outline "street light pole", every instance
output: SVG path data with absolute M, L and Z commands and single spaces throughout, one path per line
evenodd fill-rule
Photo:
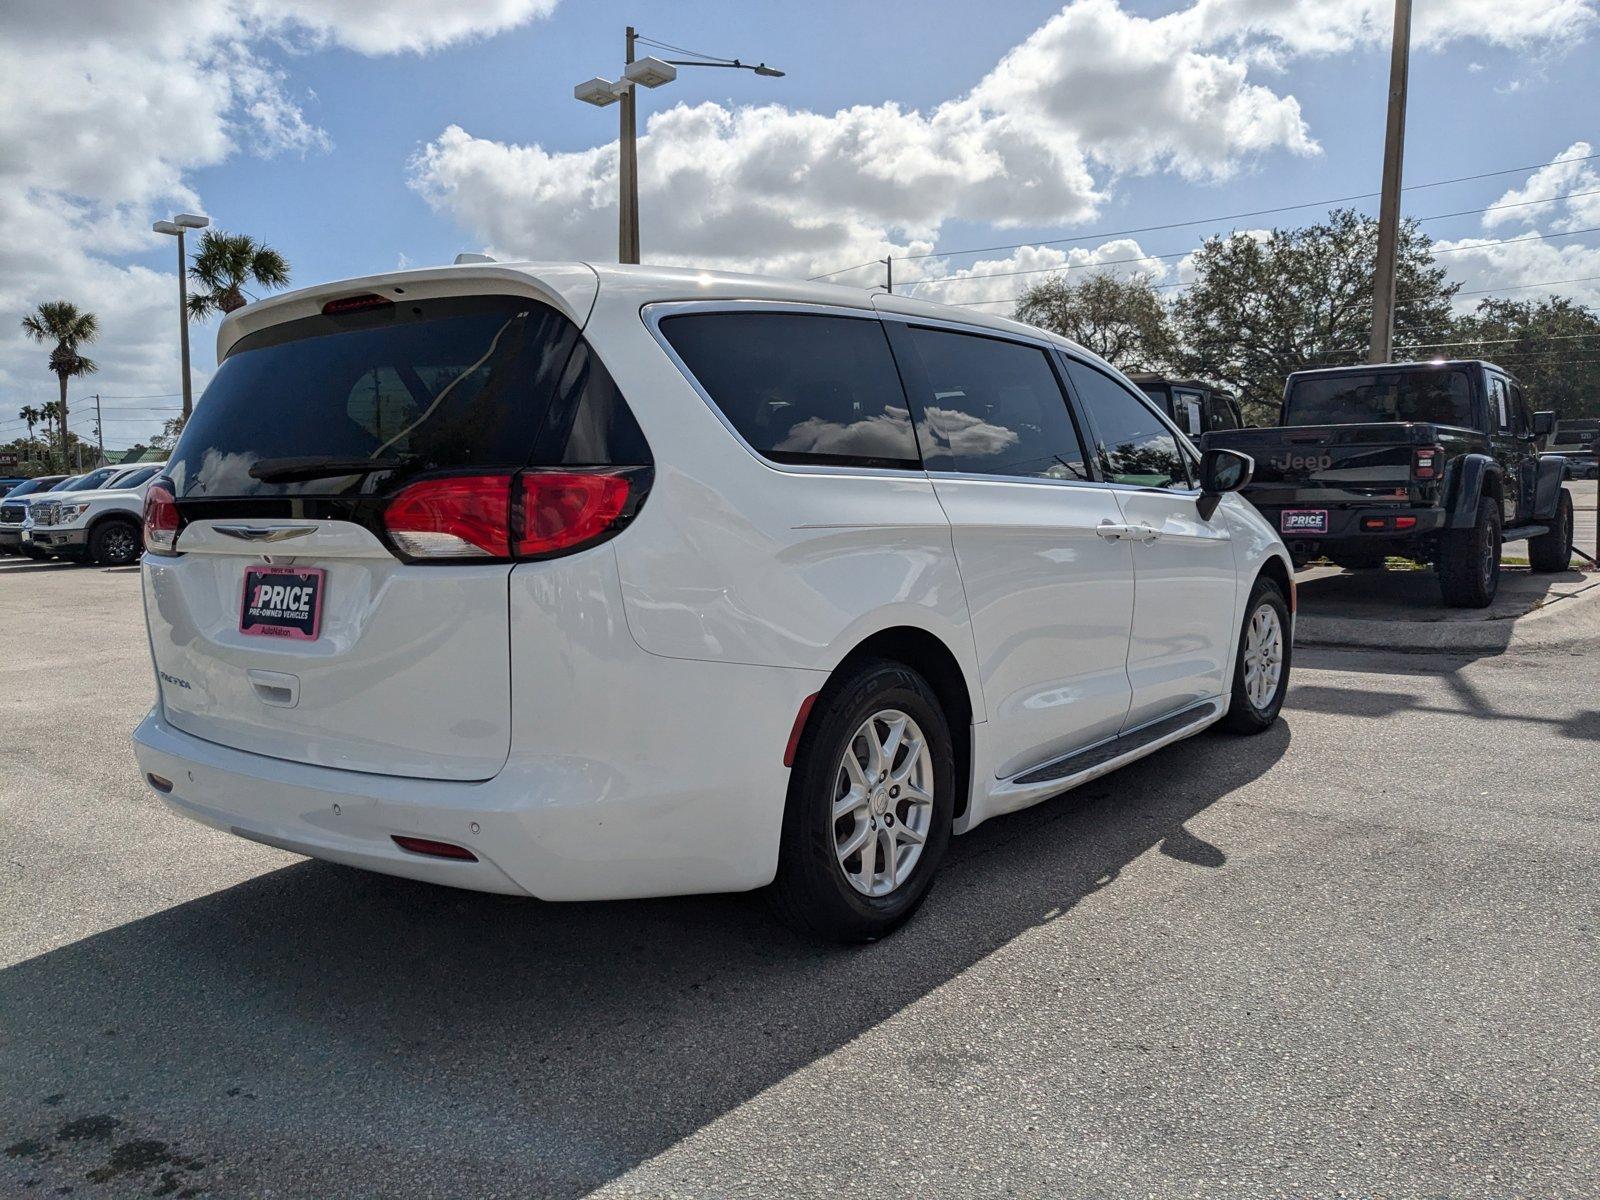
M 1385 363 L 1392 357 L 1401 187 L 1403 168 L 1412 0 L 1396 0 L 1391 65 L 1373 302 L 1369 363 Z
M 176 237 L 178 253 L 178 275 L 181 369 L 182 412 L 185 423 L 192 413 L 192 398 L 186 285 L 187 263 L 185 245 L 185 231 L 189 229 L 202 229 L 211 224 L 208 217 L 192 214 L 178 214 L 170 221 L 156 221 L 152 227 L 152 231 Z
M 618 162 L 619 196 L 618 232 L 619 262 L 629 264 L 640 263 L 637 139 L 637 87 L 655 88 L 675 80 L 679 66 L 716 67 L 748 70 L 765 77 L 782 77 L 784 72 L 761 63 L 747 64 L 738 59 L 722 59 L 701 55 L 691 59 L 663 60 L 648 56 L 641 60 L 636 57 L 636 42 L 664 45 L 639 36 L 633 26 L 627 26 L 625 41 L 625 62 L 623 78 L 615 82 L 602 77 L 592 78 L 574 86 L 574 98 L 600 108 L 621 101 Z
M 619 263 L 638 264 L 640 260 L 640 242 L 638 208 L 636 106 L 636 88 L 629 82 L 621 94 L 619 153 Z M 625 66 L 635 62 L 635 28 L 629 25 L 626 30 L 625 51 Z

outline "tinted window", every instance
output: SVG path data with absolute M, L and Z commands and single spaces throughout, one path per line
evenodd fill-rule
M 1206 401 L 1208 428 L 1217 430 L 1238 428 L 1239 424 L 1230 403 L 1221 396 L 1209 396 Z
M 75 490 L 90 490 L 99 488 L 122 469 L 117 467 L 105 467 L 94 470 L 80 477 Z
M 607 459 L 606 433 L 624 423 L 632 452 L 643 445 L 630 416 L 620 418 L 608 375 L 588 356 L 583 369 L 568 370 L 580 340 L 575 326 L 558 312 L 529 299 L 490 296 L 417 301 L 343 316 L 316 316 L 277 326 L 243 339 L 219 367 L 173 452 L 167 469 L 179 498 L 384 493 L 419 471 L 443 469 L 500 469 L 565 461 L 567 438 L 592 386 L 607 394 L 605 420 L 587 427 L 586 459 L 643 464 L 647 459 Z M 250 477 L 249 468 L 259 460 L 299 457 L 396 459 L 394 470 L 305 481 L 267 483 Z
M 1473 428 L 1472 391 L 1466 371 L 1429 369 L 1408 371 L 1355 372 L 1295 380 L 1285 403 L 1283 425 L 1294 426 L 1388 422 L 1429 422 Z
M 1189 488 L 1189 480 L 1177 438 L 1135 394 L 1101 371 L 1068 358 L 1068 375 L 1094 428 L 1097 453 L 1103 475 L 1109 482 L 1163 488 Z
M 77 476 L 64 479 L 50 487 L 48 491 L 67 491 L 80 490 L 83 484 L 84 476 Z
M 13 498 L 19 498 L 23 496 L 49 490 L 59 481 L 53 477 L 41 477 L 18 484 L 8 495 Z
M 909 376 L 923 436 L 924 456 L 930 470 L 1076 480 L 1092 478 L 1068 406 L 1045 351 L 1038 348 L 981 336 L 914 327 L 906 331 L 907 346 L 917 361 Z
M 774 461 L 798 464 L 918 467 L 917 447 L 901 385 L 882 325 L 874 319 L 799 314 L 718 312 L 668 317 L 660 323 L 661 332 L 728 421 L 753 448 Z
M 153 466 L 140 469 L 118 479 L 115 486 L 124 489 L 136 488 L 154 477 L 162 468 Z

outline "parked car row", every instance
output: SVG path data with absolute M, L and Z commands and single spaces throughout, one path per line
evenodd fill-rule
M 135 563 L 143 549 L 142 513 L 146 491 L 165 469 L 165 463 L 143 463 L 130 466 L 105 466 L 78 476 L 45 476 L 23 481 L 0 498 L 0 554 L 19 554 L 36 559 L 63 558 L 115 566 Z

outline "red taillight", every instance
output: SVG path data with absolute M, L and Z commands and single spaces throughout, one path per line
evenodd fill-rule
M 543 557 L 575 550 L 613 530 L 628 504 L 631 484 L 624 473 L 525 471 L 515 476 L 508 474 L 445 477 L 420 481 L 405 488 L 386 506 L 384 526 L 400 550 L 410 557 L 424 559 L 522 558 Z
M 504 558 L 510 555 L 510 477 L 504 474 L 448 477 L 421 481 L 403 489 L 386 507 L 383 524 L 395 542 L 406 554 L 419 558 Z
M 456 845 L 428 839 L 398 835 L 391 835 L 392 839 L 397 845 L 411 853 L 433 857 L 476 862 L 478 857 L 466 848 Z
M 177 555 L 175 544 L 181 521 L 173 493 L 166 485 L 157 483 L 150 486 L 145 495 L 143 519 L 144 544 L 147 552 L 162 555 Z
M 321 310 L 324 315 L 337 315 L 394 306 L 393 301 L 383 296 L 373 293 L 369 293 L 339 298 L 325 303 Z
M 521 535 L 516 542 L 516 554 L 524 556 L 546 555 L 577 547 L 609 531 L 621 515 L 629 497 L 629 480 L 617 474 L 560 472 L 528 472 L 520 476 L 521 496 Z
M 1397 530 L 1407 530 L 1415 528 L 1417 522 L 1417 518 L 1413 516 L 1398 516 L 1394 518 L 1394 528 Z
M 1415 480 L 1434 480 L 1439 478 L 1442 472 L 1443 452 L 1442 447 L 1435 445 L 1415 448 L 1413 457 L 1412 475 Z

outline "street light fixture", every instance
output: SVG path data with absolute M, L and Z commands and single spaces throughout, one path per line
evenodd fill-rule
M 192 412 L 192 402 L 186 285 L 187 266 L 184 235 L 187 229 L 203 229 L 210 225 L 209 217 L 195 214 L 179 213 L 170 220 L 156 221 L 152 226 L 153 232 L 176 237 L 178 250 L 178 277 L 182 387 L 182 414 L 186 422 Z
M 619 262 L 636 264 L 640 261 L 637 170 L 637 144 L 635 91 L 637 87 L 656 88 L 676 80 L 678 67 L 715 67 L 749 70 L 758 75 L 771 78 L 783 77 L 785 73 L 764 63 L 748 64 L 738 59 L 723 59 L 702 55 L 689 59 L 665 60 L 652 57 L 635 60 L 635 42 L 642 40 L 670 51 L 678 48 L 638 37 L 633 26 L 626 28 L 625 65 L 622 79 L 615 82 L 597 76 L 575 86 L 574 99 L 602 108 L 620 100 L 619 177 Z M 679 50 L 690 55 L 697 52 Z

